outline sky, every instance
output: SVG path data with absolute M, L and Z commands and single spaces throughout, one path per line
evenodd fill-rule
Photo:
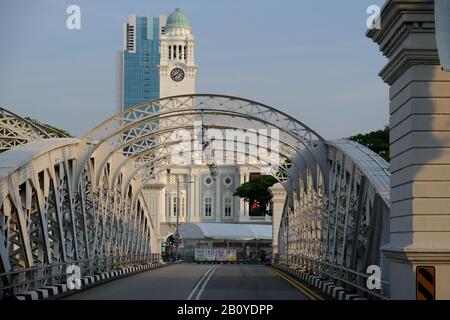
M 80 136 L 117 111 L 115 90 L 116 86 L 116 54 L 122 47 L 122 26 L 130 12 L 145 16 L 169 15 L 175 8 L 179 8 L 188 16 L 196 42 L 196 62 L 199 66 L 195 93 L 220 93 L 251 99 L 277 108 L 297 118 L 327 139 L 334 139 L 379 129 L 388 123 L 388 87 L 377 75 L 386 62 L 377 45 L 365 36 L 368 5 L 383 5 L 384 0 L 313 1 L 297 0 L 127 0 L 0 0 L 0 105 L 20 114 L 65 129 L 75 135 Z M 66 29 L 67 8 L 72 3 L 81 8 L 81 30 Z

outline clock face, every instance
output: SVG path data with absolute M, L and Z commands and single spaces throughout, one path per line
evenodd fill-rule
M 185 75 L 183 69 L 179 68 L 175 68 L 171 71 L 170 75 L 171 79 L 176 82 L 180 82 L 184 79 Z

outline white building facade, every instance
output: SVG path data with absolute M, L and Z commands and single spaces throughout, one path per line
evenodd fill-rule
M 248 223 L 258 223 L 271 224 L 273 219 L 269 216 L 251 216 L 249 204 L 240 198 L 232 196 L 238 185 L 250 181 L 252 174 L 258 173 L 254 166 L 238 165 L 218 165 L 218 174 L 216 179 L 212 179 L 209 168 L 205 165 L 174 166 L 169 172 L 164 172 L 145 188 L 149 208 L 156 213 L 153 217 L 161 227 L 161 238 L 162 242 L 173 231 L 177 218 L 177 206 L 179 206 L 179 222 Z M 143 20 L 144 28 L 153 31 L 142 32 L 147 34 L 147 38 L 159 39 L 159 62 L 156 66 L 157 73 L 154 78 L 159 76 L 159 82 L 151 85 L 150 91 L 159 85 L 159 98 L 195 93 L 198 67 L 195 61 L 195 39 L 187 17 L 177 8 L 167 19 L 163 16 L 154 19 L 153 26 L 146 27 L 145 23 L 150 24 L 152 19 Z M 135 24 L 136 16 L 130 15 L 129 22 L 124 25 L 124 37 L 130 37 L 125 43 L 135 43 L 136 33 L 125 32 Z M 143 55 L 144 63 L 149 55 L 149 61 L 154 54 L 151 50 Z M 177 179 L 179 183 L 179 195 L 177 195 Z M 132 94 L 135 87 L 131 87 L 130 91 Z M 128 107 L 122 103 L 122 109 Z M 144 70 L 144 73 L 152 72 Z M 136 29 L 139 30 L 139 24 Z

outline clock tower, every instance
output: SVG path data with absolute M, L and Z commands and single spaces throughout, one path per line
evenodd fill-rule
M 195 40 L 192 34 L 188 19 L 181 11 L 180 9 L 176 9 L 168 18 L 160 38 L 160 63 L 158 67 L 160 79 L 160 98 L 178 95 L 195 93 L 195 80 L 198 67 L 195 63 L 194 49 L 195 45 Z

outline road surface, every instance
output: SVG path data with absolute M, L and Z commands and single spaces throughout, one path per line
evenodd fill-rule
M 109 282 L 87 290 L 65 297 L 65 299 L 74 300 L 161 300 L 285 300 L 305 300 L 309 299 L 298 288 L 286 280 L 270 267 L 255 265 L 212 265 L 179 264 L 152 270 Z

